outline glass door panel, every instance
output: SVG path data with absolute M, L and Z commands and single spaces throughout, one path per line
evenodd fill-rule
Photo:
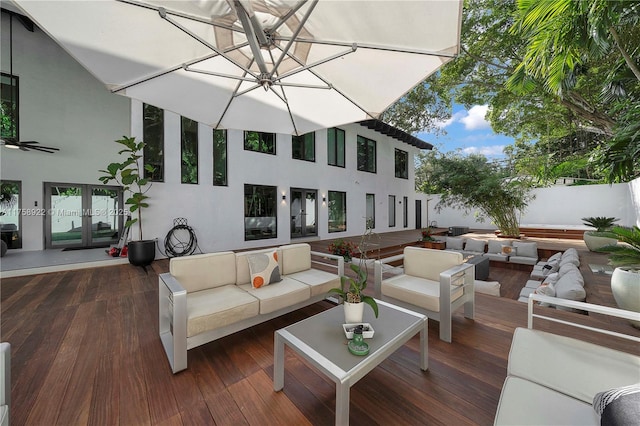
M 115 243 L 119 238 L 121 210 L 119 203 L 119 191 L 116 189 L 93 187 L 91 191 L 91 206 L 90 210 L 91 230 L 91 244 L 97 243 L 100 244 L 109 243 L 107 244 Z
M 67 246 L 82 245 L 83 237 L 83 195 L 82 186 L 62 185 L 57 185 L 53 184 L 48 188 L 50 189 L 49 198 L 50 205 L 47 217 L 50 221 L 51 228 L 50 235 L 50 243 L 52 247 L 62 247 Z
M 317 191 L 306 189 L 291 189 L 290 218 L 291 216 L 291 238 L 298 238 L 318 235 L 317 234 Z

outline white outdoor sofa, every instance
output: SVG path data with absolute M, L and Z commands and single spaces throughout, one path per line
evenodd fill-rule
M 342 256 L 311 252 L 309 244 L 292 244 L 276 248 L 239 252 L 222 252 L 174 258 L 170 260 L 170 272 L 159 275 L 159 333 L 173 373 L 187 369 L 187 351 L 193 348 L 325 299 L 330 289 L 340 286 L 340 278 L 344 273 L 344 260 Z M 248 256 L 272 253 L 275 249 L 282 280 L 255 289 L 252 285 Z M 337 269 L 335 274 L 312 267 L 312 254 L 324 259 L 331 259 L 332 263 L 324 263 Z
M 425 314 L 430 318 L 439 322 L 439 331 L 440 339 L 451 343 L 451 317 L 454 311 L 464 305 L 464 317 L 474 319 L 475 299 L 474 289 L 475 275 L 474 265 L 463 263 L 463 255 L 459 252 L 412 247 L 405 247 L 403 254 L 375 261 L 375 296 L 380 299 Z M 392 264 L 402 261 L 403 269 L 400 274 L 394 274 L 397 270 Z M 384 274 L 393 274 L 385 280 Z
M 534 303 L 558 305 L 567 308 L 630 319 L 640 320 L 640 313 L 632 312 L 596 305 L 533 294 L 529 296 L 528 328 L 517 328 L 514 333 L 508 360 L 507 375 L 502 390 L 494 423 L 496 425 L 599 425 L 601 418 L 596 409 L 602 409 L 601 404 L 592 405 L 597 395 L 596 401 L 607 400 L 602 393 L 613 393 L 620 388 L 636 384 L 640 387 L 640 357 L 632 354 L 597 345 L 580 340 L 533 329 L 533 318 L 539 318 L 640 342 L 639 337 L 581 325 L 541 314 L 549 308 L 536 307 L 534 313 Z M 637 402 L 632 401 L 633 406 L 640 407 L 640 392 L 637 392 Z M 602 418 L 617 414 L 604 411 Z M 611 403 L 610 410 L 620 409 L 621 405 L 615 407 Z

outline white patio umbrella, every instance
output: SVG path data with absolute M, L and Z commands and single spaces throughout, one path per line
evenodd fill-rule
M 459 48 L 462 0 L 381 1 L 287 0 L 201 0 L 162 1 L 110 0 L 56 1 L 13 0 L 15 4 L 111 91 L 171 111 L 214 127 L 297 134 L 377 117 L 390 105 L 456 55 Z

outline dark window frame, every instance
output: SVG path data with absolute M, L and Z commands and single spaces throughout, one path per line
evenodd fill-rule
M 244 207 L 244 240 L 249 241 L 278 238 L 278 191 L 277 186 L 253 184 L 244 184 L 244 193 L 243 197 Z M 252 234 L 252 238 L 249 238 L 247 227 L 247 218 L 254 218 L 271 217 L 262 215 L 264 216 L 248 215 L 251 211 L 247 211 L 249 204 L 247 200 L 247 190 L 257 188 L 263 190 L 269 190 L 273 192 L 268 196 L 273 199 L 271 206 L 266 206 L 268 199 L 263 203 L 259 203 L 259 209 L 267 211 L 272 210 L 275 216 L 275 221 L 273 230 L 274 232 L 269 234 L 269 233 L 260 232 L 260 229 L 256 229 L 259 233 Z
M 376 221 L 376 217 L 375 198 L 375 194 L 373 193 L 366 193 L 365 198 L 365 203 L 369 202 L 368 201 L 368 198 L 371 197 L 373 201 L 372 204 L 373 211 L 372 214 L 371 223 L 369 223 L 369 219 L 367 216 L 365 219 L 367 223 L 366 224 L 367 228 L 370 224 L 371 225 L 371 229 L 375 229 Z M 365 215 L 366 213 L 367 203 L 365 206 Z
M 329 190 L 327 195 L 328 205 L 328 233 L 343 232 L 347 232 L 347 213 L 348 215 L 347 206 L 347 195 L 346 191 L 333 191 Z M 342 195 L 344 210 L 339 214 L 344 216 L 344 222 L 337 228 L 332 228 L 330 224 L 332 213 L 332 194 L 338 194 Z M 344 229 L 341 229 L 341 226 L 344 226 Z
M 396 196 L 394 195 L 389 195 L 388 198 L 388 204 L 389 220 L 388 224 L 389 228 L 393 228 L 396 227 L 396 206 L 395 204 L 396 200 Z
M 342 129 L 334 127 L 334 128 L 327 129 L 327 164 L 332 166 L 337 167 L 345 168 L 346 158 L 346 152 L 345 148 L 346 144 L 346 132 Z M 334 154 L 333 159 L 330 154 L 331 146 L 332 144 L 334 149 Z M 339 156 L 339 151 L 343 152 L 342 153 L 342 162 L 340 165 Z M 333 140 L 331 140 L 331 134 L 333 134 Z M 341 135 L 341 139 L 337 135 Z
M 9 84 L 0 83 L 0 87 L 8 86 L 9 95 L 7 101 L 13 101 L 13 110 L 9 113 L 10 121 L 9 128 L 14 131 L 10 134 L 0 133 L 3 138 L 14 141 L 19 141 L 19 130 L 20 126 L 19 113 L 20 108 L 19 107 L 19 91 L 19 77 L 11 74 L 2 72 L 0 75 L 0 82 L 5 79 L 9 79 Z M 13 90 L 13 97 L 10 95 Z M 4 99 L 1 96 L 0 99 Z
M 213 138 L 212 142 L 213 146 L 213 186 L 228 186 L 228 135 L 226 130 L 220 129 L 213 129 Z M 223 135 L 224 153 L 224 164 L 217 164 L 223 168 L 222 174 L 223 176 L 220 180 L 216 180 L 216 175 L 217 171 L 216 162 L 217 145 L 218 141 L 216 136 L 221 134 Z
M 377 141 L 358 135 L 357 138 L 357 170 L 370 173 L 377 173 Z M 373 152 L 373 159 L 370 158 L 371 154 L 371 148 Z M 364 158 L 364 162 L 360 160 Z
M 394 155 L 394 161 L 395 177 L 397 178 L 408 179 L 409 157 L 408 153 L 409 152 L 395 148 Z
M 310 132 L 303 135 L 298 136 L 296 135 L 292 135 L 292 158 L 294 159 L 311 162 L 316 162 L 315 149 L 315 132 Z M 311 144 L 311 151 L 312 153 L 311 158 L 307 158 L 307 144 Z M 307 140 L 307 136 L 311 136 L 311 140 Z M 296 144 L 301 145 L 296 148 Z
M 181 141 L 180 145 L 181 149 L 181 183 L 186 184 L 198 184 L 198 147 L 199 137 L 198 122 L 183 116 L 181 116 Z M 189 137 L 188 133 L 193 133 L 192 129 L 187 128 L 195 125 L 195 149 L 193 153 L 186 152 L 187 144 L 193 145 L 194 141 L 189 139 L 194 136 Z M 195 182 L 192 177 L 191 180 L 186 174 L 189 170 L 189 166 L 194 167 L 193 158 L 189 159 L 187 156 L 195 157 Z
M 244 131 L 244 149 L 247 151 L 255 152 L 272 155 L 276 155 L 277 153 L 276 144 L 277 146 L 277 139 L 275 133 L 252 131 Z M 248 145 L 248 138 L 249 134 L 258 134 L 258 149 L 254 149 Z M 272 149 L 269 149 L 269 141 L 266 141 L 264 136 L 269 135 L 272 139 Z
M 165 161 L 164 110 L 149 104 L 143 104 L 143 140 L 145 144 L 143 151 L 144 164 L 152 165 L 155 169 L 150 177 L 145 169 L 143 176 L 153 182 L 164 182 Z M 151 154 L 157 147 L 152 146 L 154 141 L 152 137 L 148 134 L 148 130 L 153 127 L 160 128 L 160 131 L 157 133 L 159 141 L 159 149 L 157 153 L 157 158 L 150 158 L 156 156 Z M 159 119 L 157 123 L 147 120 L 147 107 L 155 109 Z

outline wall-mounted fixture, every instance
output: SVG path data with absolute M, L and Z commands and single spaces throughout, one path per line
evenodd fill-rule
M 326 203 L 326 196 L 323 196 L 322 198 L 322 202 L 325 203 Z
M 282 195 L 282 200 L 285 201 L 286 201 L 286 195 Z

